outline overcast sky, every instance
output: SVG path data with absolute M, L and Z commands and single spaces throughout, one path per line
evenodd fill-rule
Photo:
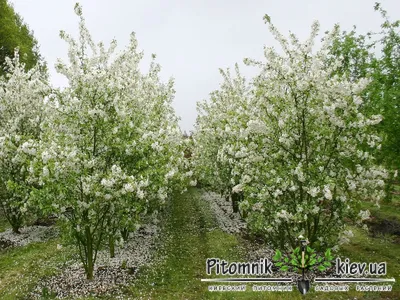
M 263 59 L 263 45 L 276 45 L 263 20 L 264 14 L 268 14 L 280 31 L 286 35 L 290 29 L 302 39 L 308 36 L 313 19 L 321 22 L 321 33 L 332 28 L 335 23 L 340 23 L 343 29 L 350 30 L 355 24 L 361 34 L 373 30 L 378 30 L 381 20 L 379 14 L 372 9 L 376 0 L 293 0 L 289 1 L 255 0 L 98 0 L 82 0 L 81 3 L 88 28 L 96 42 L 103 41 L 107 44 L 114 38 L 118 41 L 119 50 L 127 45 L 130 32 L 136 31 L 140 49 L 144 50 L 146 57 L 145 62 L 148 67 L 151 53 L 157 53 L 157 60 L 162 66 L 161 76 L 165 80 L 174 76 L 176 93 L 174 104 L 177 113 L 181 118 L 181 129 L 188 131 L 192 129 L 196 116 L 196 102 L 208 98 L 209 93 L 219 87 L 221 80 L 218 68 L 234 67 L 235 62 L 240 62 L 242 73 L 250 77 L 256 73 L 241 63 L 244 57 Z M 73 10 L 76 0 L 10 0 L 18 12 L 33 31 L 40 45 L 40 52 L 48 63 L 52 82 L 56 86 L 62 87 L 67 85 L 66 79 L 54 71 L 54 64 L 57 58 L 67 59 L 67 44 L 59 38 L 59 31 L 64 30 L 76 37 L 78 33 L 78 19 Z M 400 0 L 380 0 L 392 19 L 400 19 Z

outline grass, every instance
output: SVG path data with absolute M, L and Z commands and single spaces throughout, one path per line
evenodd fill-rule
M 356 228 L 352 228 L 354 235 L 350 244 L 342 246 L 341 255 L 345 257 L 349 257 L 352 261 L 365 262 L 387 262 L 387 278 L 396 278 L 396 282 L 393 286 L 393 295 L 397 295 L 395 299 L 400 299 L 400 262 L 399 258 L 400 250 L 400 245 L 392 243 L 390 240 L 381 238 L 375 238 L 371 237 L 361 229 Z M 387 294 L 386 293 L 381 295 L 383 296 Z
M 382 200 L 380 204 L 380 208 L 379 208 L 374 204 L 370 202 L 362 202 L 362 208 L 365 209 L 369 209 L 372 215 L 380 219 L 392 219 L 396 220 L 400 223 L 400 195 L 393 195 L 393 200 L 389 203 L 383 201 Z
M 292 293 L 270 292 L 252 292 L 252 284 L 247 284 L 247 292 L 208 292 L 209 283 L 201 282 L 200 278 L 207 278 L 205 268 L 206 258 L 217 257 L 230 261 L 244 261 L 246 241 L 237 236 L 225 233 L 218 229 L 207 204 L 200 200 L 198 190 L 192 189 L 188 193 L 174 198 L 167 212 L 168 217 L 165 222 L 163 246 L 158 250 L 158 262 L 155 266 L 140 270 L 139 276 L 135 283 L 125 290 L 126 296 L 143 299 L 277 299 L 400 299 L 398 283 L 394 286 L 394 291 L 390 293 L 366 293 L 356 292 L 353 286 L 348 293 L 330 293 L 316 292 L 311 289 L 308 294 L 303 296 L 296 291 L 297 286 Z M 389 241 L 367 237 L 367 233 L 354 228 L 355 237 L 352 243 L 342 248 L 341 257 L 348 257 L 353 261 L 377 262 L 386 261 L 388 265 L 388 277 L 394 277 L 399 278 L 399 263 L 396 255 L 400 249 Z
M 366 293 L 356 292 L 353 286 L 348 293 L 331 293 L 315 292 L 312 287 L 306 295 L 302 296 L 294 285 L 294 292 L 252 292 L 252 284 L 247 284 L 246 292 L 208 292 L 208 285 L 217 285 L 201 281 L 200 278 L 211 278 L 206 273 L 206 259 L 216 257 L 230 261 L 245 261 L 247 241 L 236 235 L 225 233 L 217 228 L 217 224 L 207 203 L 200 199 L 200 190 L 191 188 L 187 193 L 174 197 L 166 211 L 163 226 L 162 240 L 156 254 L 155 265 L 139 270 L 137 281 L 123 290 L 126 297 L 146 299 L 285 299 L 400 299 L 400 263 L 399 259 L 400 245 L 392 243 L 390 239 L 381 237 L 377 238 L 370 237 L 367 233 L 357 228 L 352 228 L 355 235 L 351 244 L 342 247 L 340 254 L 342 258 L 349 257 L 352 262 L 387 262 L 388 273 L 386 277 L 394 277 L 398 281 L 393 285 L 394 290 L 390 293 L 382 293 L 374 292 Z M 64 247 L 62 251 L 57 251 L 56 246 L 59 240 L 52 240 L 45 243 L 37 243 L 0 252 L 0 299 L 21 299 L 30 292 L 41 278 L 55 274 L 60 271 L 60 267 L 65 260 L 64 253 L 69 253 Z M 397 216 L 397 210 L 389 210 L 390 204 L 382 204 L 383 215 L 387 212 Z M 113 299 L 109 297 L 99 297 L 103 299 Z M 90 297 L 85 299 L 100 299 Z
M 57 273 L 63 263 L 70 254 L 69 248 L 63 248 L 61 251 L 57 249 L 58 240 L 53 240 L 41 243 L 33 243 L 23 247 L 18 247 L 0 251 L 0 299 L 21 299 L 31 291 L 40 279 Z
M 303 296 L 296 291 L 297 286 L 292 293 L 270 292 L 252 292 L 252 284 L 247 284 L 247 292 L 208 292 L 209 283 L 201 282 L 200 279 L 209 277 L 205 274 L 205 263 L 207 258 L 216 257 L 222 258 L 228 261 L 244 261 L 244 245 L 245 241 L 236 236 L 225 233 L 217 229 L 212 230 L 216 225 L 209 208 L 201 201 L 197 190 L 192 190 L 182 197 L 175 198 L 171 206 L 171 219 L 167 222 L 166 229 L 167 241 L 164 248 L 161 252 L 167 258 L 153 269 L 144 270 L 136 284 L 127 291 L 127 295 L 139 298 L 150 299 L 355 299 L 381 299 L 382 297 L 396 299 L 400 298 L 400 294 L 397 283 L 394 291 L 390 293 L 366 293 L 356 292 L 354 287 L 347 293 L 332 293 L 316 292 L 311 289 L 308 294 Z M 355 238 L 353 243 L 343 248 L 341 255 L 348 257 L 353 261 L 377 262 L 386 261 L 388 265 L 388 276 L 399 278 L 399 264 L 396 253 L 400 253 L 400 248 L 386 241 L 370 238 L 362 231 L 355 229 Z

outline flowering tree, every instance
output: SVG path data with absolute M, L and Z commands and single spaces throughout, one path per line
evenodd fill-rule
M 196 139 L 199 149 L 208 148 L 210 138 L 206 133 L 214 130 L 202 118 L 214 119 L 223 124 L 229 122 L 239 124 L 243 120 L 248 120 L 245 125 L 233 127 L 235 139 L 224 139 L 213 145 L 213 151 L 223 153 L 227 148 L 237 159 L 221 155 L 217 157 L 221 164 L 232 162 L 234 167 L 227 171 L 232 183 L 241 178 L 232 191 L 243 191 L 245 199 L 240 205 L 241 210 L 248 214 L 246 219 L 250 229 L 264 235 L 271 244 L 281 248 L 295 248 L 297 236 L 303 235 L 315 246 L 325 247 L 335 245 L 344 227 L 344 217 L 356 215 L 358 202 L 366 199 L 378 202 L 383 196 L 384 179 L 387 175 L 384 169 L 374 166 L 374 160 L 364 147 L 379 147 L 381 139 L 377 136 L 370 134 L 368 128 L 380 122 L 380 116 L 365 117 L 360 111 L 362 101 L 360 94 L 368 83 L 366 78 L 351 82 L 345 76 L 333 75 L 341 63 L 339 57 L 332 61 L 327 60 L 330 45 L 339 32 L 337 27 L 325 36 L 321 48 L 315 53 L 311 52 L 319 27 L 317 22 L 313 24 L 310 38 L 302 43 L 291 33 L 288 40 L 281 35 L 266 16 L 265 20 L 270 26 L 270 30 L 282 47 L 282 55 L 272 48 L 265 48 L 266 63 L 246 59 L 245 64 L 259 66 L 262 72 L 252 82 L 246 109 L 226 107 L 230 111 L 224 112 L 226 105 L 222 104 L 209 110 L 206 118 L 199 116 L 200 130 L 207 137 Z M 368 212 L 360 212 L 360 218 L 368 218 Z M 235 169 L 241 175 L 236 178 L 231 169 Z
M 42 210 L 58 212 L 64 218 L 72 241 L 77 245 L 88 279 L 92 279 L 97 253 L 101 245 L 106 239 L 109 243 L 111 256 L 114 256 L 114 243 L 127 237 L 127 233 L 137 228 L 141 217 L 150 210 L 155 211 L 167 198 L 169 193 L 180 183 L 179 171 L 183 163 L 183 147 L 179 127 L 171 105 L 174 91 L 172 80 L 165 84 L 161 83 L 158 75 L 160 68 L 153 60 L 148 74 L 141 74 L 138 65 L 144 54 L 137 50 L 137 42 L 134 34 L 131 35 L 129 46 L 112 60 L 117 42 L 112 42 L 109 49 L 105 49 L 102 43 L 94 44 L 85 25 L 81 7 L 77 4 L 74 9 L 80 20 L 79 27 L 80 31 L 79 42 L 62 31 L 60 37 L 69 43 L 69 65 L 59 61 L 56 67 L 58 72 L 66 76 L 69 82 L 68 87 L 51 95 L 47 107 L 49 118 L 43 127 L 45 131 L 40 156 L 35 163 L 36 175 L 44 186 L 36 195 Z
M 379 3 L 375 3 L 374 9 L 380 13 L 383 19 L 380 32 L 374 33 L 370 32 L 365 35 L 358 34 L 354 29 L 350 32 L 344 32 L 337 37 L 330 47 L 330 53 L 333 57 L 338 56 L 343 56 L 343 65 L 336 71 L 340 74 L 346 74 L 352 80 L 357 80 L 368 75 L 371 80 L 368 86 L 364 91 L 362 95 L 363 100 L 362 111 L 369 113 L 378 113 L 382 115 L 383 121 L 378 125 L 376 129 L 383 137 L 381 150 L 373 153 L 379 163 L 383 163 L 389 172 L 389 178 L 386 182 L 386 196 L 385 200 L 390 201 L 392 197 L 394 179 L 400 168 L 400 136 L 398 133 L 400 130 L 400 110 L 399 99 L 400 91 L 399 87 L 400 79 L 399 75 L 400 59 L 400 20 L 391 21 L 387 13 Z M 379 53 L 375 49 L 380 49 Z
M 238 210 L 236 198 L 243 192 L 239 189 L 232 190 L 233 187 L 238 185 L 241 179 L 242 173 L 237 162 L 242 159 L 241 151 L 244 144 L 247 144 L 247 138 L 243 130 L 246 125 L 248 120 L 250 91 L 245 79 L 241 75 L 239 71 L 238 65 L 235 65 L 236 78 L 232 78 L 229 69 L 227 71 L 219 70 L 224 80 L 220 89 L 211 93 L 211 102 L 206 102 L 198 103 L 198 111 L 199 115 L 195 126 L 194 139 L 195 144 L 193 158 L 196 175 L 202 183 L 210 188 L 219 192 L 228 199 L 232 198 L 234 212 Z
M 30 164 L 36 153 L 41 130 L 40 126 L 43 120 L 43 101 L 49 89 L 45 79 L 37 66 L 26 72 L 24 63 L 20 63 L 18 51 L 16 51 L 13 59 L 6 58 L 7 71 L 6 75 L 0 77 L 0 195 L 1 207 L 14 232 L 19 234 L 19 230 L 23 223 L 23 217 L 27 212 L 29 207 L 30 193 L 35 183 L 29 172 Z

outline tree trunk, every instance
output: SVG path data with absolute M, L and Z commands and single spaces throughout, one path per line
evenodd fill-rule
M 238 192 L 240 193 L 234 193 L 231 195 L 233 211 L 234 213 L 238 213 L 239 211 L 239 204 L 244 198 L 244 193 L 242 192 Z
M 109 243 L 110 257 L 113 258 L 115 257 L 115 243 L 114 238 L 110 236 L 109 239 Z
M 8 219 L 10 224 L 12 227 L 13 232 L 17 234 L 20 234 L 19 228 L 20 230 L 22 223 L 22 216 L 17 213 L 13 213 L 11 210 L 11 215 Z
M 89 280 L 93 280 L 93 274 L 94 266 L 93 259 L 93 255 L 89 254 L 88 259 L 87 272 L 86 276 L 87 274 L 87 279 Z
M 93 279 L 94 261 L 93 241 L 91 236 L 90 229 L 89 227 L 86 227 L 86 232 L 87 252 L 87 264 L 86 273 L 88 281 Z
M 14 233 L 19 234 L 20 234 L 19 228 L 21 227 L 17 226 L 12 226 L 12 229 Z
M 239 212 L 239 201 L 240 197 L 238 193 L 233 193 L 231 197 L 232 199 L 232 204 L 233 212 L 235 213 Z

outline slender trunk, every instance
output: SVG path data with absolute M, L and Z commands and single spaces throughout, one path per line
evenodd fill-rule
M 93 255 L 91 255 L 89 254 L 88 259 L 87 275 L 87 279 L 89 280 L 93 280 L 93 274 L 94 266 L 93 259 Z M 89 252 L 89 248 L 88 247 L 88 252 Z M 91 246 L 90 248 L 92 248 Z
M 111 236 L 109 236 L 109 245 L 110 257 L 113 258 L 115 257 L 115 242 L 113 237 Z
M 11 222 L 10 221 L 12 228 L 13 232 L 17 234 L 20 234 L 19 228 L 20 229 L 22 223 L 21 218 L 22 217 L 17 216 L 13 216 L 10 218 Z
M 232 198 L 232 202 L 233 212 L 235 213 L 239 212 L 239 194 L 237 193 L 233 193 L 231 197 Z
M 231 197 L 232 199 L 232 204 L 234 214 L 239 212 L 239 204 L 244 198 L 244 193 L 242 192 L 238 192 L 240 193 L 233 193 Z
M 88 281 L 93 279 L 94 261 L 94 256 L 93 245 L 93 241 L 91 236 L 90 229 L 89 227 L 86 227 L 86 232 L 87 252 L 87 266 L 86 273 Z

